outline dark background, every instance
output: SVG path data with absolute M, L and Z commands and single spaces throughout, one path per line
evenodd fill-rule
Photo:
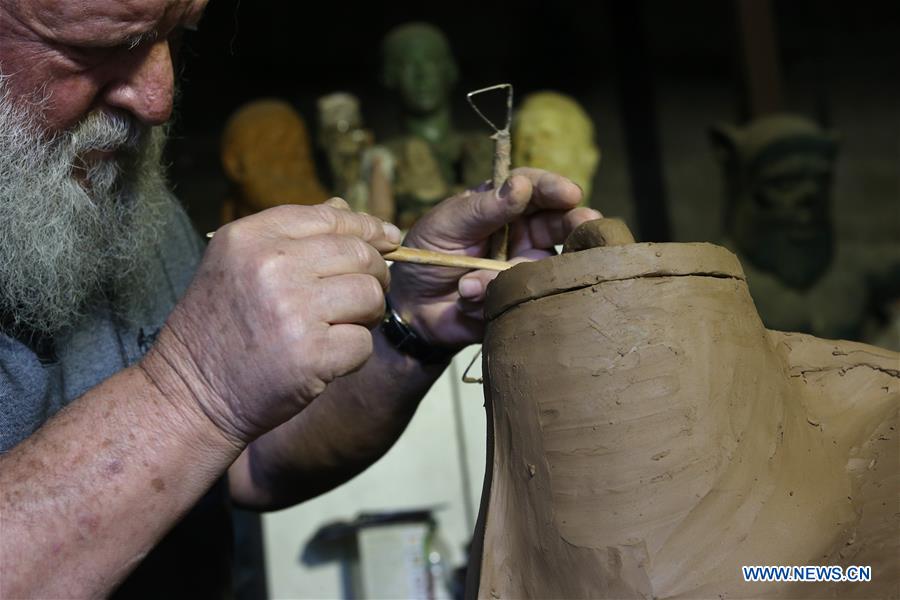
M 595 120 L 602 157 L 591 202 L 608 214 L 624 217 L 643 240 L 713 240 L 719 238 L 720 202 L 719 174 L 706 138 L 707 127 L 718 121 L 742 123 L 749 113 L 736 0 L 695 0 L 690 2 L 636 1 L 477 3 L 319 3 L 219 0 L 211 1 L 198 31 L 188 34 L 182 47 L 179 109 L 170 149 L 171 175 L 180 196 L 201 230 L 214 228 L 227 187 L 218 162 L 219 134 L 228 115 L 245 101 L 272 95 L 292 101 L 314 130 L 316 97 L 337 90 L 359 95 L 366 124 L 383 140 L 398 129 L 393 100 L 381 88 L 378 77 L 380 40 L 392 26 L 413 20 L 427 20 L 445 31 L 461 68 L 454 115 L 458 128 L 486 130 L 464 102 L 465 91 L 503 81 L 513 82 L 518 98 L 533 90 L 552 89 L 576 96 Z M 771 4 L 777 66 L 780 73 L 784 110 L 804 114 L 840 131 L 843 140 L 834 190 L 836 217 L 841 238 L 859 242 L 900 240 L 900 2 L 825 2 L 777 0 Z

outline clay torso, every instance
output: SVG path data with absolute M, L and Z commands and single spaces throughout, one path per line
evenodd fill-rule
M 484 369 L 490 432 L 488 471 L 468 593 L 484 598 L 621 598 L 898 597 L 898 572 L 891 562 L 900 550 L 900 519 L 895 508 L 900 476 L 896 430 L 900 391 L 900 355 L 869 346 L 768 331 L 761 324 L 736 257 L 722 248 L 706 244 L 634 244 L 572 253 L 516 267 L 500 275 L 488 290 Z M 773 584 L 743 582 L 741 565 L 871 565 L 880 578 L 869 583 Z

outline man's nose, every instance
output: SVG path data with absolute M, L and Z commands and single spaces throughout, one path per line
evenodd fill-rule
M 148 126 L 164 124 L 171 116 L 173 104 L 174 84 L 173 65 L 168 40 L 163 39 L 132 49 L 117 67 L 112 81 L 107 87 L 104 100 L 107 105 L 127 111 Z

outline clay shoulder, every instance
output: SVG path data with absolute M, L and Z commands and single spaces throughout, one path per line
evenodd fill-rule
M 853 368 L 864 367 L 882 373 L 891 378 L 900 380 L 900 353 L 863 343 L 844 340 L 826 340 L 808 334 L 773 331 L 768 332 L 772 344 L 786 353 L 791 374 L 819 371 L 841 370 L 846 371 Z

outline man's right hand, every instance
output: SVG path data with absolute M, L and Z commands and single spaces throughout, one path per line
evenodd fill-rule
M 335 199 L 318 206 L 283 205 L 231 223 L 217 231 L 184 298 L 178 303 L 142 366 L 160 388 L 187 396 L 237 445 L 244 445 L 303 410 L 333 379 L 359 368 L 372 353 L 371 328 L 384 313 L 384 293 L 389 284 L 389 270 L 380 253 L 400 245 L 400 230 L 374 217 L 350 212 L 343 200 Z

